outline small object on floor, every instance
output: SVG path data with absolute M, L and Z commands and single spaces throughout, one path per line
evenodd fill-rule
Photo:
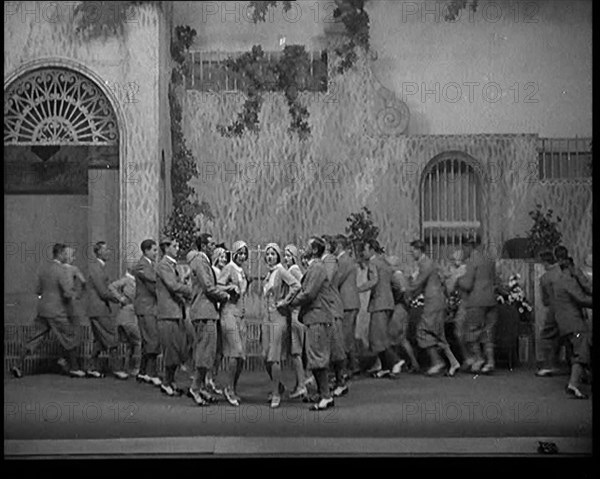
M 566 392 L 569 397 L 575 399 L 588 399 L 588 396 L 580 391 L 577 387 L 571 385 L 567 385 L 566 388 Z
M 559 451 L 557 446 L 555 443 L 551 442 L 538 441 L 538 450 L 537 448 L 538 453 L 543 454 L 557 454 Z
M 22 378 L 23 375 L 21 369 L 15 366 L 11 368 L 11 372 L 13 376 L 14 377 L 18 379 L 18 378 Z
M 326 399 L 325 398 L 321 399 L 318 403 L 312 405 L 309 409 L 311 411 L 316 411 L 325 410 L 334 407 L 334 401 L 333 396 L 332 398 Z

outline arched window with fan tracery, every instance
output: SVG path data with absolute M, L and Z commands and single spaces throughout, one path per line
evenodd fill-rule
M 462 152 L 445 152 L 432 159 L 425 169 L 421 178 L 420 201 L 421 237 L 425 242 L 432 257 L 438 261 L 450 259 L 453 251 L 462 247 L 463 237 L 482 234 L 482 223 L 484 199 L 482 189 L 482 179 L 480 166 L 477 160 Z

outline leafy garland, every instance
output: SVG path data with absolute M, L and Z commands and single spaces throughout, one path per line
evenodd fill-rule
M 198 215 L 203 215 L 209 219 L 215 219 L 210 207 L 206 201 L 199 202 L 194 188 L 189 184 L 191 180 L 197 177 L 199 173 L 196 159 L 188 146 L 181 126 L 182 118 L 182 108 L 176 93 L 176 88 L 183 83 L 185 68 L 185 52 L 192 45 L 196 32 L 188 26 L 178 26 L 175 30 L 175 36 L 171 45 L 171 53 L 176 64 L 172 72 L 172 77 L 169 92 L 169 100 L 171 119 L 172 162 L 171 173 L 171 182 L 173 197 L 173 210 L 162 232 L 162 234 L 178 241 L 181 254 L 185 255 L 193 246 L 197 227 L 195 220 Z
M 301 140 L 305 140 L 310 136 L 311 130 L 307 120 L 309 115 L 308 109 L 301 104 L 299 97 L 300 88 L 309 76 L 310 62 L 309 56 L 304 46 L 298 45 L 286 45 L 281 58 L 276 62 L 269 62 L 260 46 L 253 46 L 250 52 L 245 53 L 239 57 L 234 59 L 230 58 L 224 61 L 225 68 L 241 76 L 247 85 L 247 98 L 235 121 L 228 126 L 218 125 L 217 130 L 224 137 L 241 136 L 246 129 L 258 134 L 259 126 L 259 114 L 264 101 L 263 94 L 272 91 L 283 91 L 292 119 L 288 131 L 299 135 Z

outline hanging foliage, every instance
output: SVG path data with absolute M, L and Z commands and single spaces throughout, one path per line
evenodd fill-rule
M 173 200 L 173 209 L 161 234 L 177 240 L 180 246 L 180 254 L 182 258 L 192 248 L 197 230 L 197 218 L 201 215 L 207 219 L 215 219 L 210 207 L 206 201 L 199 201 L 196 191 L 189 183 L 199 175 L 197 160 L 188 146 L 182 128 L 182 109 L 176 93 L 176 88 L 181 85 L 184 77 L 182 73 L 185 63 L 185 53 L 193 43 L 196 31 L 187 26 L 176 26 L 171 46 L 171 54 L 176 63 L 172 71 L 171 84 L 169 90 L 169 102 L 171 118 L 171 136 L 172 150 L 171 185 Z
M 268 92 L 277 91 L 283 92 L 286 99 L 291 117 L 289 132 L 298 135 L 303 140 L 309 137 L 311 130 L 308 121 L 308 109 L 300 102 L 299 93 L 308 82 L 310 69 L 310 58 L 304 46 L 298 45 L 286 45 L 281 56 L 276 60 L 269 61 L 261 46 L 255 45 L 251 50 L 236 58 L 228 58 L 223 63 L 223 67 L 229 71 L 238 75 L 246 87 L 246 100 L 235 121 L 228 126 L 218 125 L 217 129 L 221 135 L 228 137 L 241 135 L 247 130 L 257 134 L 259 130 L 259 115 L 264 99 L 264 94 Z

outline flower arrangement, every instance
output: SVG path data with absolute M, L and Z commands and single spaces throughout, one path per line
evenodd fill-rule
M 522 320 L 529 320 L 529 315 L 533 310 L 532 306 L 527 300 L 520 282 L 521 277 L 518 273 L 510 276 L 506 290 L 499 293 L 497 299 L 498 303 L 503 304 L 514 305 L 518 310 Z

